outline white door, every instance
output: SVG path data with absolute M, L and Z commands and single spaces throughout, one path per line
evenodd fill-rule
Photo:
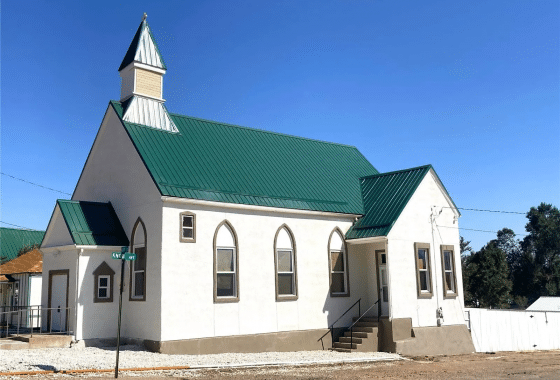
M 385 252 L 378 252 L 378 274 L 379 282 L 378 280 L 379 288 L 379 293 L 381 316 L 388 316 L 389 310 L 388 284 L 387 267 L 387 257 Z
M 56 274 L 51 277 L 50 305 L 49 322 L 52 332 L 61 332 L 66 331 L 67 301 L 68 274 Z

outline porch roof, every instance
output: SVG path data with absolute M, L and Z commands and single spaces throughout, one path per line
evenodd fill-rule
M 369 176 L 360 178 L 365 214 L 356 224 L 350 228 L 346 234 L 346 239 L 356 239 L 379 236 L 387 236 L 394 224 L 397 220 L 412 196 L 427 173 L 434 168 L 430 165 L 427 165 L 419 167 Z
M 110 202 L 105 203 L 101 202 L 61 200 L 59 199 L 57 203 L 73 240 L 74 244 L 79 245 L 121 246 L 129 246 L 129 241 L 119 220 Z

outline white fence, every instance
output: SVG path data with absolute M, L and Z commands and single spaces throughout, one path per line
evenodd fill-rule
M 560 349 L 560 312 L 522 311 L 470 308 L 466 308 L 465 317 L 469 324 L 474 345 L 477 352 L 514 351 Z

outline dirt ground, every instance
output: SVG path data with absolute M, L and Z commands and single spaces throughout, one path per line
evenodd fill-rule
M 294 379 L 311 380 L 334 379 L 496 379 L 560 379 L 560 351 L 533 351 L 531 352 L 503 352 L 487 354 L 475 354 L 455 356 L 425 357 L 406 358 L 406 360 L 386 362 L 378 362 L 359 364 L 347 364 L 281 367 L 261 367 L 245 369 L 200 370 L 175 371 L 155 373 L 121 373 L 119 379 L 127 380 L 138 379 L 153 379 L 170 378 L 188 379 L 267 380 L 283 380 Z M 114 374 L 107 373 L 103 377 L 95 376 L 86 377 L 90 379 L 103 379 L 114 378 Z M 84 378 L 84 375 L 78 376 L 71 376 L 67 375 L 63 378 L 74 377 Z M 60 374 L 48 378 L 61 378 Z

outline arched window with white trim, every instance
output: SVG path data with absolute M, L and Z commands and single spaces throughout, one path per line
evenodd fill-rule
M 131 244 L 132 252 L 136 254 L 136 260 L 130 261 L 131 272 L 130 281 L 130 300 L 135 301 L 144 301 L 146 298 L 146 285 L 147 275 L 146 271 L 147 255 L 147 237 L 145 225 L 139 217 L 133 229 Z
M 293 234 L 287 225 L 284 224 L 277 230 L 274 241 L 275 265 L 276 297 L 276 301 L 293 300 L 297 300 L 298 296 L 297 277 L 297 271 L 296 248 L 295 240 Z
M 330 283 L 330 295 L 334 297 L 349 296 L 350 294 L 349 290 L 348 271 L 348 257 L 343 235 L 339 228 L 335 228 L 332 232 L 329 238 L 329 261 Z
M 223 221 L 217 228 L 214 237 L 214 302 L 235 302 L 239 301 L 239 268 L 237 236 L 233 227 L 228 221 Z

